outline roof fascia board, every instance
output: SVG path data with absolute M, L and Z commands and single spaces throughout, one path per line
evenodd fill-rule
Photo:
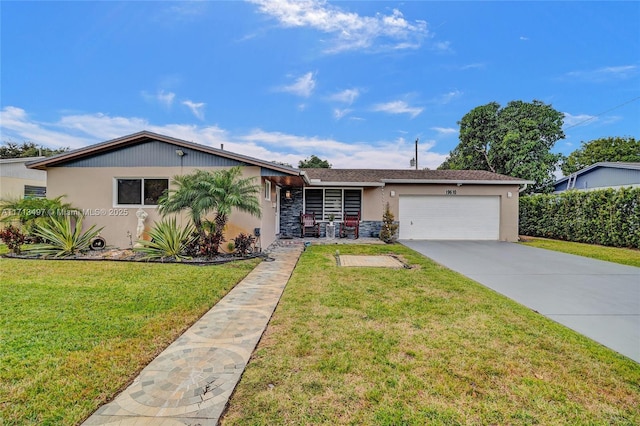
M 305 171 L 299 171 L 300 176 L 303 178 L 305 184 L 310 185 L 312 184 L 311 180 Z
M 534 181 L 526 180 L 515 180 L 511 181 L 499 180 L 464 180 L 456 179 L 458 180 L 428 179 L 382 179 L 382 182 L 386 183 L 403 184 L 445 184 L 488 185 L 511 185 L 530 184 L 534 184 Z
M 623 163 L 611 162 L 598 162 L 575 172 L 569 175 L 570 176 L 565 176 L 557 180 L 554 184 L 559 184 L 564 182 L 569 179 L 569 177 L 574 175 L 579 176 L 589 172 L 597 168 L 601 167 L 606 168 L 623 169 L 636 170 L 640 170 L 640 163 L 636 164 Z
M 4 164 L 13 163 L 18 163 L 22 162 L 27 163 L 32 162 L 46 158 L 47 157 L 41 156 L 38 156 L 34 157 L 26 157 L 12 158 L 0 159 L 0 163 Z
M 328 182 L 315 180 L 311 180 L 308 186 L 327 187 L 383 187 L 385 186 L 384 182 Z

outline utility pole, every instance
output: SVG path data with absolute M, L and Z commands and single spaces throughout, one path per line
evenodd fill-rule
M 416 137 L 415 146 L 415 170 L 418 170 L 418 143 L 419 139 L 417 138 Z

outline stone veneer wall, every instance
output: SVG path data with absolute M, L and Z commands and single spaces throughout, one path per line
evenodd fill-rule
M 281 191 L 280 210 L 280 238 L 300 237 L 300 216 L 303 206 L 303 189 L 294 187 L 283 187 Z M 359 233 L 361 237 L 379 237 L 380 231 L 383 225 L 383 221 L 361 221 L 360 226 Z M 327 222 L 320 222 L 320 233 L 321 237 L 326 237 L 326 228 Z M 292 195 L 292 199 L 288 201 L 285 197 L 286 190 L 290 190 Z M 339 237 L 339 222 L 336 222 L 336 237 Z M 348 236 L 352 239 L 352 233 Z
M 281 191 L 280 208 L 280 237 L 300 237 L 300 216 L 303 206 L 303 189 L 298 187 L 283 187 Z M 290 190 L 292 195 L 292 199 L 288 201 L 285 197 L 286 190 Z

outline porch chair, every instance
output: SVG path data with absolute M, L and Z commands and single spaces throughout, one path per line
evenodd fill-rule
M 350 214 L 345 212 L 343 220 L 340 225 L 340 237 L 344 239 L 349 231 L 353 231 L 354 236 L 355 240 L 359 238 L 359 236 L 360 210 L 355 214 Z
M 310 213 L 306 214 L 302 212 L 300 216 L 301 232 L 301 238 L 305 238 L 307 229 L 311 229 L 313 237 L 319 238 L 320 234 L 320 224 L 316 222 L 315 213 Z

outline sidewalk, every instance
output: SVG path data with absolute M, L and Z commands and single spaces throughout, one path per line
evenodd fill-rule
M 146 367 L 142 371 L 132 384 L 111 402 L 101 407 L 82 424 L 87 426 L 100 425 L 216 425 L 227 403 L 268 323 L 303 249 L 303 243 L 275 246 L 269 256 L 275 260 L 262 262 L 208 312 Z

